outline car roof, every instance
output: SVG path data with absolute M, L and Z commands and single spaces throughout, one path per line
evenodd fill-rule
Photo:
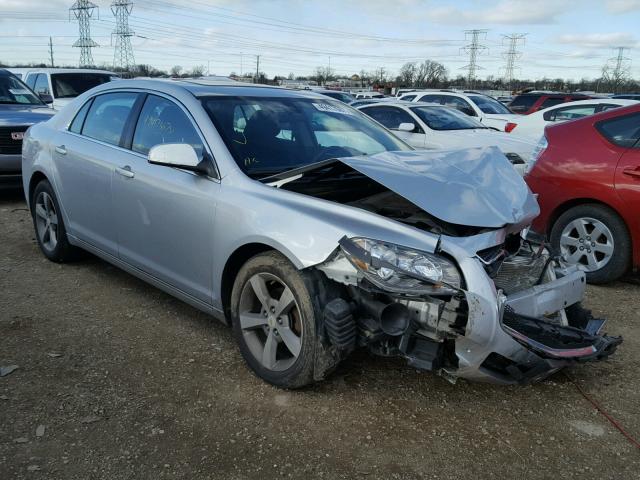
M 100 74 L 119 75 L 116 73 L 111 71 L 94 69 L 84 69 L 62 68 L 30 68 L 27 73 L 48 73 L 52 74 L 57 73 L 95 73 Z
M 442 105 L 431 102 L 409 102 L 398 100 L 393 101 L 377 102 L 369 104 L 361 105 L 354 108 L 374 107 L 373 106 L 379 107 L 380 106 L 389 106 L 402 107 L 408 109 L 415 107 L 432 107 L 449 108 Z
M 298 98 L 316 98 L 328 100 L 327 96 L 308 90 L 296 90 L 273 86 L 214 80 L 192 79 L 146 79 L 142 80 L 136 79 L 129 80 L 125 79 L 115 82 L 110 82 L 96 87 L 95 91 L 103 92 L 115 89 L 144 89 L 153 90 L 170 94 L 187 91 L 196 97 L 217 96 L 232 96 Z

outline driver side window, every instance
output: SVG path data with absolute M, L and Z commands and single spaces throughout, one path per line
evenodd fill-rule
M 401 123 L 416 123 L 410 114 L 409 114 L 403 110 L 393 107 L 370 107 L 363 110 L 365 113 L 389 129 L 397 131 Z
M 147 156 L 151 148 L 160 144 L 177 143 L 188 144 L 192 146 L 201 159 L 204 151 L 203 143 L 194 126 L 183 110 L 170 100 L 150 94 L 146 100 L 139 117 L 133 139 L 132 150 Z

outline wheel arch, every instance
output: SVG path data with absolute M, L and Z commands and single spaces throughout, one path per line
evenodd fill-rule
M 36 170 L 32 175 L 29 181 L 28 189 L 26 199 L 30 209 L 33 208 L 31 202 L 35 188 L 42 180 L 46 180 L 51 183 L 47 176 L 40 170 Z
M 251 258 L 256 255 L 269 251 L 280 251 L 269 244 L 254 242 L 239 246 L 228 258 L 222 271 L 220 287 L 220 298 L 222 305 L 225 320 L 230 324 L 230 311 L 231 295 L 235 279 L 241 267 Z
M 586 197 L 581 198 L 575 198 L 566 201 L 557 206 L 549 216 L 546 227 L 546 234 L 549 236 L 554 225 L 559 218 L 559 217 L 572 208 L 582 205 L 591 204 L 595 204 L 612 210 L 624 223 L 630 236 L 631 234 L 629 227 L 624 219 L 624 217 L 615 207 L 608 203 L 598 199 Z

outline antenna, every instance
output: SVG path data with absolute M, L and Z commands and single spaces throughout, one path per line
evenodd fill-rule
M 503 35 L 502 44 L 504 45 L 508 45 L 508 50 L 502 54 L 506 61 L 504 80 L 505 84 L 509 86 L 511 89 L 514 78 L 514 72 L 518 67 L 515 66 L 515 60 L 522 58 L 522 52 L 517 50 L 518 45 L 520 44 L 524 45 L 527 34 L 517 34 L 516 33 L 509 35 Z
M 94 65 L 91 49 L 100 45 L 91 39 L 90 30 L 90 20 L 97 6 L 89 0 L 76 0 L 69 10 L 71 16 L 72 13 L 78 21 L 79 29 L 79 38 L 72 46 L 80 48 L 80 54 L 79 67 L 93 67 Z
M 113 0 L 111 6 L 111 10 L 116 20 L 116 27 L 112 34 L 112 42 L 115 35 L 116 39 L 113 67 L 119 69 L 129 71 L 134 67 L 135 63 L 131 42 L 131 38 L 135 33 L 130 29 L 128 21 L 130 15 L 133 7 L 133 2 L 130 0 Z
M 488 50 L 487 46 L 479 44 L 480 37 L 485 38 L 488 30 L 482 30 L 475 29 L 473 30 L 465 30 L 465 40 L 470 39 L 470 43 L 461 49 L 469 54 L 469 64 L 461 68 L 468 71 L 467 81 L 468 85 L 468 88 L 474 88 L 476 72 L 483 68 L 477 65 L 477 56 L 481 53 Z

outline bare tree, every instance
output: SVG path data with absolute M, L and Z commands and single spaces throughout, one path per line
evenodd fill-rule
M 203 76 L 206 70 L 206 66 L 202 65 L 198 65 L 192 67 L 190 74 L 191 77 L 199 77 Z
M 424 60 L 417 68 L 414 87 L 437 87 L 438 85 L 446 80 L 446 70 L 444 66 L 438 62 L 430 60 Z
M 170 73 L 172 77 L 180 77 L 183 69 L 181 66 L 177 65 L 175 65 L 170 69 Z
M 335 77 L 335 72 L 332 68 L 320 66 L 315 69 L 314 79 L 318 82 L 319 85 L 324 85 L 328 81 L 332 81 Z
M 401 86 L 413 86 L 416 78 L 417 70 L 417 66 L 415 62 L 409 62 L 404 64 L 401 68 L 399 72 L 398 81 Z

